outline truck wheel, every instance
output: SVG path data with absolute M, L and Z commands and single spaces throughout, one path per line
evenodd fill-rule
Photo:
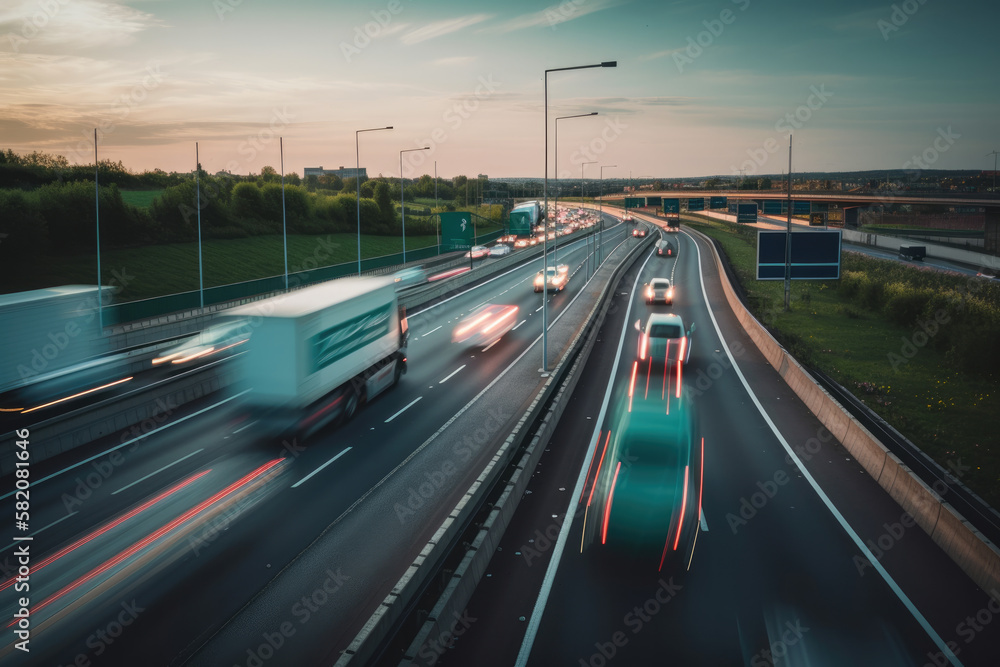
M 345 423 L 350 421 L 356 414 L 359 402 L 359 394 L 357 391 L 351 390 L 347 396 L 342 416 L 342 421 Z

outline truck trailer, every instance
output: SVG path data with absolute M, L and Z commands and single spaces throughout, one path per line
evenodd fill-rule
M 237 357 L 237 389 L 244 392 L 247 405 L 257 423 L 254 432 L 263 437 L 305 438 L 336 419 L 348 422 L 360 406 L 396 384 L 405 372 L 408 331 L 405 310 L 399 305 L 393 278 L 380 278 L 343 278 L 229 310 L 226 317 L 245 318 L 252 331 L 245 352 Z

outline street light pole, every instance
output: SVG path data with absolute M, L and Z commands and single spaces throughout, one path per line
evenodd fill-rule
M 405 266 L 406 260 L 405 229 L 405 198 L 402 163 L 402 157 L 403 153 L 408 152 L 425 150 L 429 150 L 429 146 L 412 149 L 404 149 L 399 151 L 400 169 L 401 204 L 402 235 L 403 245 L 402 261 Z
M 617 67 L 617 61 L 606 61 L 590 65 L 548 69 L 544 71 L 543 83 L 544 131 L 544 144 L 543 196 L 546 214 L 546 222 L 543 228 L 543 242 L 542 265 L 543 270 L 542 311 L 542 366 L 540 370 L 544 374 L 548 374 L 547 355 L 547 330 L 548 326 L 547 305 L 548 296 L 547 281 L 547 227 L 548 205 L 547 193 L 548 179 L 548 138 L 547 77 L 550 72 L 555 72 L 602 67 Z
M 998 151 L 995 150 L 985 156 L 989 157 L 990 154 L 994 155 L 995 161 L 994 169 L 993 174 L 993 191 L 996 191 L 997 162 Z
M 584 187 L 585 183 L 584 178 L 584 165 L 596 163 L 598 161 L 587 161 L 582 163 L 581 164 L 581 206 L 584 202 L 585 196 Z M 592 275 L 591 266 L 591 258 L 592 254 L 589 247 L 593 233 L 588 233 L 587 237 L 588 263 L 588 276 Z M 595 245 L 595 251 L 596 249 L 596 242 Z
M 555 128 L 554 151 L 554 168 L 556 181 L 559 183 L 558 161 L 558 121 L 566 119 L 594 116 L 598 115 L 598 112 L 591 112 L 591 113 L 566 116 L 556 118 L 554 124 Z M 558 233 L 554 240 L 553 263 L 557 263 Z M 560 187 L 557 187 L 554 199 L 553 208 L 557 217 L 558 205 L 558 196 Z
M 359 146 L 359 134 L 365 132 L 387 130 L 392 130 L 393 126 L 385 126 L 387 127 L 372 128 L 356 130 L 356 174 L 357 196 L 357 244 L 358 266 L 358 275 L 361 276 L 361 249 L 360 238 L 361 234 L 360 215 L 360 169 Z
M 603 169 L 608 168 L 614 168 L 618 165 L 602 165 L 600 168 L 599 193 L 599 212 L 600 230 L 599 235 L 600 239 L 599 244 L 601 251 L 603 251 Z M 603 258 L 598 258 L 598 264 L 599 265 Z

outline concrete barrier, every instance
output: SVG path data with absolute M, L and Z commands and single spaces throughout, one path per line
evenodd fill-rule
M 963 571 L 986 592 L 1000 587 L 1000 550 L 917 476 L 816 382 L 808 372 L 787 352 L 746 308 L 739 299 L 729 280 L 715 246 L 708 237 L 693 230 L 689 230 L 709 243 L 727 302 L 741 324 L 763 355 L 816 417 L 903 509 L 913 516 L 915 520 Z

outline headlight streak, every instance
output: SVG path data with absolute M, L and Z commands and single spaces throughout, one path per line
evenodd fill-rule
M 33 611 L 36 613 L 62 597 L 118 565 L 173 530 L 199 514 L 218 501 L 261 476 L 269 470 L 282 462 L 285 458 L 279 458 L 268 462 L 187 511 L 106 562 L 69 584 L 34 607 Z M 16 621 L 16 619 L 6 626 L 11 627 Z
M 612 505 L 614 493 L 621 466 L 621 461 L 619 461 L 616 467 L 615 475 L 614 476 L 607 500 L 602 532 L 602 545 L 606 544 L 606 535 L 608 527 L 610 515 L 610 510 Z
M 111 383 L 96 387 L 85 391 L 50 402 L 42 405 L 27 409 L 22 411 L 23 415 L 38 410 L 71 400 L 108 388 L 130 381 L 134 378 L 130 376 Z
M 31 566 L 32 573 L 36 572 L 67 554 L 88 543 L 129 519 L 139 514 L 145 510 L 211 472 L 210 468 L 185 480 L 101 527 L 36 564 Z M 0 591 L 4 590 L 14 583 L 16 579 L 12 577 L 0 586 Z

